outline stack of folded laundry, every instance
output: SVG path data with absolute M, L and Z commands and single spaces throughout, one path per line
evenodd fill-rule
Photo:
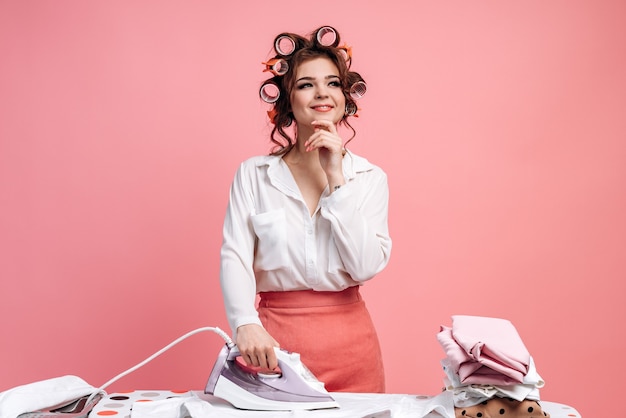
M 446 389 L 453 393 L 456 416 L 466 418 L 497 416 L 507 418 L 518 418 L 550 417 L 542 409 L 539 403 L 539 389 L 544 386 L 544 382 L 537 372 L 533 359 L 511 322 L 504 319 L 474 316 L 456 315 L 452 317 L 452 327 L 442 326 L 437 338 L 447 357 L 441 361 L 445 374 Z

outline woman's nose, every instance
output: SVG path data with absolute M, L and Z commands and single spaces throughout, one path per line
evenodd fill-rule
M 325 87 L 326 86 L 318 86 L 316 89 L 316 98 L 328 97 L 328 93 Z

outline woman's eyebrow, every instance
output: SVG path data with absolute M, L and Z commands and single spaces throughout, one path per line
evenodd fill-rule
M 297 79 L 296 82 L 298 82 L 304 80 L 308 81 L 313 80 L 315 80 L 315 77 L 307 76 Z M 326 79 L 339 78 L 339 76 L 337 75 L 328 75 L 323 78 Z

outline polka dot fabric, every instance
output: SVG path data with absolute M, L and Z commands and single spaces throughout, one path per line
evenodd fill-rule
M 90 413 L 89 418 L 109 417 L 120 418 L 130 418 L 132 406 L 134 402 L 150 402 L 158 400 L 167 399 L 174 397 L 188 397 L 192 395 L 189 391 L 134 391 L 130 392 L 123 392 L 111 394 L 99 402 Z
M 542 410 L 541 406 L 538 401 L 525 400 L 520 402 L 512 399 L 498 398 L 493 398 L 478 405 L 470 407 L 455 408 L 455 418 L 545 418 L 550 417 L 550 414 Z

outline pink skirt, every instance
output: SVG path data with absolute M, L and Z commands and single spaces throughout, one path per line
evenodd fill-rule
M 359 292 L 359 286 L 354 286 L 339 292 L 321 292 L 310 290 L 282 292 L 261 292 L 258 310 L 260 318 L 265 328 L 279 343 L 282 349 L 299 353 L 302 361 L 318 380 L 322 381 L 328 391 L 339 392 L 384 393 L 385 383 L 381 351 L 377 335 L 368 311 Z

